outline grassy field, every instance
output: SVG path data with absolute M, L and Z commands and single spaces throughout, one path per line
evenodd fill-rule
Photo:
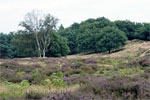
M 65 58 L 33 58 L 11 59 L 0 59 L 0 99 L 13 99 L 22 100 L 26 99 L 43 100 L 150 100 L 150 59 L 149 52 L 145 52 L 150 48 L 150 43 L 141 41 L 134 40 L 129 42 L 123 50 L 109 54 L 102 54 L 80 55 L 75 55 L 69 56 Z

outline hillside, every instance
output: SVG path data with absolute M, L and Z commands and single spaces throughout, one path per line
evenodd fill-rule
M 68 59 L 77 58 L 84 58 L 99 57 L 109 57 L 113 58 L 120 57 L 133 57 L 142 55 L 143 53 L 150 49 L 150 41 L 135 40 L 131 40 L 133 41 L 128 41 L 124 48 L 123 49 L 123 50 L 109 54 L 104 53 L 106 54 L 96 54 L 82 55 L 83 54 L 73 55 L 67 56 Z
M 18 59 L 20 58 L 12 59 L 0 59 L 0 99 L 27 100 L 25 99 L 40 100 L 149 100 L 150 98 L 150 61 L 150 56 L 148 55 L 148 51 L 150 48 L 150 42 L 141 41 L 137 40 L 132 40 L 134 41 L 129 41 L 127 45 L 125 46 L 123 50 L 109 54 L 101 54 L 79 55 L 72 55 L 65 58 L 26 58 Z

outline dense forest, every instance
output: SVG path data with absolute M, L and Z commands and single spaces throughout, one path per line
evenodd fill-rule
M 109 53 L 120 49 L 125 45 L 127 40 L 139 39 L 142 40 L 149 41 L 150 39 L 150 23 L 143 23 L 133 22 L 128 20 L 122 21 L 123 20 L 111 21 L 104 17 L 100 17 L 96 19 L 88 19 L 79 23 L 75 23 L 70 26 L 71 27 L 64 28 L 62 24 L 57 28 L 58 19 L 53 16 L 49 14 L 45 15 L 42 19 L 39 19 L 34 16 L 36 16 L 34 12 L 30 12 L 32 13 L 27 14 L 26 19 L 18 24 L 24 28 L 23 30 L 19 30 L 16 32 L 11 32 L 8 34 L 0 33 L 0 58 L 6 59 L 7 58 L 15 58 L 36 57 L 58 57 L 65 56 L 69 54 L 73 54 L 82 53 L 86 54 L 89 53 L 100 53 L 104 52 Z M 32 23 L 36 21 L 40 23 Z

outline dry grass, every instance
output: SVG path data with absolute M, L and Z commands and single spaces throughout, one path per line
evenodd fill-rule
M 46 67 L 48 65 L 46 64 L 45 63 L 41 61 L 35 62 L 31 62 L 25 61 L 27 62 L 23 61 L 19 61 L 21 62 L 18 62 L 18 64 L 27 65 L 32 65 L 36 64 L 41 66 L 42 67 Z
M 2 63 L 3 62 L 0 62 L 0 66 Z
M 80 88 L 80 85 L 76 84 L 78 85 L 74 85 L 64 88 L 51 86 L 51 87 L 40 85 L 32 85 L 28 87 L 26 87 L 26 88 L 22 90 L 23 89 L 17 89 L 13 90 L 13 91 L 9 89 L 9 88 L 4 85 L 1 84 L 0 87 L 0 94 L 4 94 L 4 93 L 9 95 L 10 96 L 11 96 L 11 92 L 16 92 L 14 93 L 21 94 L 23 96 L 29 93 L 35 93 L 47 95 L 46 94 L 48 95 L 52 93 L 56 93 L 69 92 L 73 92 Z
M 125 45 L 124 49 L 118 52 L 113 53 L 109 54 L 100 54 L 102 53 L 96 54 L 83 55 L 79 55 L 81 54 L 67 56 L 67 59 L 84 58 L 83 59 L 87 58 L 91 58 L 104 57 L 114 58 L 121 57 L 134 57 L 141 54 L 143 52 L 149 49 L 150 49 L 150 42 L 148 41 L 134 40 L 132 41 L 128 41 L 126 47 Z
M 80 85 L 77 84 L 75 85 L 64 88 L 56 87 L 50 87 L 44 86 L 40 85 L 42 86 L 38 85 L 34 85 L 33 87 L 33 85 L 26 89 L 25 92 L 25 93 L 29 93 L 34 92 L 35 93 L 39 93 L 43 94 L 44 92 L 44 94 L 57 93 L 61 93 L 63 90 L 63 92 L 66 91 L 73 92 L 80 88 Z
M 0 93 L 2 91 L 6 91 L 6 87 L 4 85 L 0 84 Z

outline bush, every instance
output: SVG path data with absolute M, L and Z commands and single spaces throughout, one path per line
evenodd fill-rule
M 26 99 L 37 100 L 41 100 L 44 95 L 40 94 L 42 93 L 29 92 L 31 93 L 26 93 L 25 98 Z
M 98 72 L 98 66 L 95 64 L 90 64 L 86 65 L 81 66 L 81 68 L 79 69 L 83 70 L 83 72 L 90 74 L 94 74 L 97 70 Z
M 91 94 L 83 94 L 77 93 L 63 92 L 65 93 L 61 93 L 51 94 L 47 99 L 46 97 L 42 99 L 45 100 L 100 100 L 100 98 L 98 98 Z
M 57 72 L 59 73 L 53 73 L 50 77 L 51 83 L 53 86 L 62 87 L 66 87 L 67 85 L 65 81 L 64 80 L 64 76 L 62 72 Z
M 83 91 L 87 93 L 92 91 L 95 95 L 98 95 L 104 99 L 108 99 L 110 97 L 114 99 L 115 100 L 119 98 L 124 100 L 125 99 L 132 99 L 130 100 L 139 99 L 150 99 L 150 86 L 149 88 L 150 83 L 147 81 L 141 82 L 143 81 L 139 80 L 141 81 L 137 80 L 135 82 L 134 78 L 127 77 L 123 76 L 115 76 L 113 77 L 108 79 L 106 78 L 99 78 L 101 77 L 93 79 L 92 80 L 92 81 L 83 88 L 82 87 L 80 91 Z M 142 79 L 141 77 L 140 79 Z

